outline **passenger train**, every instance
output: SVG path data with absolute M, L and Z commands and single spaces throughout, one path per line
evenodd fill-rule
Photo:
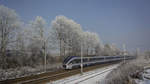
M 108 63 L 111 62 L 125 60 L 133 59 L 136 57 L 134 56 L 94 56 L 90 57 L 84 57 L 82 58 L 83 64 L 82 62 L 83 66 L 88 66 L 98 64 Z M 68 69 L 79 68 L 81 65 L 81 57 L 79 56 L 69 56 L 65 58 L 63 62 L 63 67 L 64 69 Z

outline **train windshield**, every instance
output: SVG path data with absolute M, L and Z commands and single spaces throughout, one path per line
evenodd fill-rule
M 79 59 L 75 59 L 73 60 L 68 64 L 73 64 L 80 63 L 82 61 Z
M 78 57 L 76 56 L 68 56 L 68 57 L 64 59 L 63 64 L 67 63 L 69 60 L 75 57 Z

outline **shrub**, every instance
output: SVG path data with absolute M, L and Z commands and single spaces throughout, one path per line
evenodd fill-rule
M 126 63 L 121 63 L 119 67 L 115 69 L 110 73 L 106 76 L 106 78 L 103 82 L 106 84 L 128 84 L 130 76 L 131 75 L 135 72 L 144 70 L 143 69 L 143 66 L 145 62 L 145 60 L 143 59 L 137 59 L 130 61 L 126 61 Z

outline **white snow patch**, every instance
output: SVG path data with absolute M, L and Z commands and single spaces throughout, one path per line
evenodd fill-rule
M 136 84 L 150 84 L 150 69 L 146 69 L 143 74 L 143 80 L 137 79 L 135 79 Z
M 51 81 L 50 83 L 47 84 L 97 84 L 101 82 L 103 81 L 101 80 L 104 80 L 106 75 L 112 71 L 112 70 L 118 66 L 119 66 L 117 63 L 116 65 L 112 65 L 104 68 L 97 69 L 92 71 L 86 72 L 83 73 L 83 75 L 79 74 L 69 77 L 59 80 L 55 81 Z
M 2 69 L 0 69 L 0 81 L 8 79 L 13 79 L 17 78 L 24 77 L 28 76 L 33 75 L 44 73 L 46 72 L 43 72 L 43 65 L 40 65 L 34 68 L 28 66 L 24 67 L 20 67 L 7 69 L 6 70 Z M 62 63 L 61 65 L 61 63 L 56 63 L 58 64 L 51 64 L 47 65 L 47 73 L 48 71 L 50 72 L 53 70 L 51 69 L 56 69 L 56 70 L 60 68 L 61 68 Z

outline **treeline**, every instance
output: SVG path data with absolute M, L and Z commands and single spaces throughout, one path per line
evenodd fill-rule
M 19 17 L 14 10 L 1 5 L 0 8 L 0 68 L 4 69 L 25 66 L 29 66 L 34 67 L 38 65 L 43 65 L 45 61 L 43 60 L 46 59 L 48 64 L 57 62 L 63 59 L 64 57 L 69 56 L 81 56 L 81 51 L 84 56 L 104 55 L 108 56 L 109 55 L 119 55 L 121 54 L 121 50 L 120 50 L 113 45 L 109 44 L 107 44 L 103 45 L 97 33 L 85 31 L 84 32 L 81 26 L 81 25 L 70 19 L 64 16 L 56 16 L 54 20 L 50 22 L 51 24 L 50 26 L 46 24 L 49 24 L 40 16 L 38 16 L 27 24 L 21 21 Z

